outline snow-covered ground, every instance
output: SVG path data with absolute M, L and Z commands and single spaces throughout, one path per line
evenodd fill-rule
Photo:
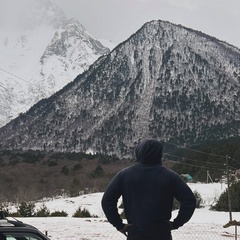
M 51 212 L 58 211 L 64 211 L 68 213 L 68 217 L 29 218 L 18 219 L 33 225 L 43 232 L 47 232 L 49 237 L 53 240 L 61 239 L 62 240 L 68 239 L 75 240 L 87 240 L 96 239 L 103 240 L 107 239 L 116 240 L 126 239 L 125 236 L 115 230 L 106 220 L 101 208 L 101 198 L 103 193 L 95 193 L 71 198 L 60 198 L 44 200 L 44 201 L 36 203 L 36 209 L 44 203 Z M 196 239 L 201 240 L 215 240 L 234 239 L 235 227 L 223 228 L 223 226 L 230 221 L 229 212 L 219 212 L 211 211 L 208 209 L 226 188 L 226 184 L 214 183 L 205 184 L 189 183 L 190 188 L 194 191 L 198 191 L 204 200 L 205 206 L 202 208 L 196 210 L 191 220 L 185 225 L 179 229 L 172 232 L 173 238 L 175 240 L 185 240 L 188 238 L 192 240 Z M 93 215 L 97 215 L 99 218 L 73 218 L 72 216 L 79 207 L 85 208 Z M 232 219 L 239 221 L 240 219 L 240 212 L 232 212 Z M 176 209 L 172 214 L 172 218 L 176 217 L 177 211 Z M 238 230 L 238 239 L 240 239 L 240 230 Z

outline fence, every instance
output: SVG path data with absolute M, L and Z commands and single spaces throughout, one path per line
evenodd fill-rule
M 240 233 L 238 230 L 238 235 L 236 239 L 235 236 L 235 227 L 229 227 L 228 229 L 222 228 L 224 227 L 220 225 L 208 224 L 200 224 L 202 225 L 194 224 L 188 224 L 188 226 L 183 227 L 176 230 L 172 231 L 172 234 L 173 240 L 184 240 L 188 239 L 193 240 L 231 240 L 240 239 Z M 81 240 L 93 240 L 97 239 L 102 240 L 122 240 L 126 239 L 126 237 L 120 233 L 116 232 L 114 228 L 113 230 L 104 232 L 100 230 L 100 228 L 98 232 L 96 228 L 92 233 L 88 232 L 88 234 L 84 233 L 84 236 L 82 236 Z
M 26 218 L 22 220 L 37 227 L 43 232 L 47 231 L 49 236 L 51 240 L 67 240 L 65 239 L 74 240 L 126 240 L 126 237 L 122 234 L 116 231 L 105 219 L 97 218 L 82 219 L 80 218 Z M 193 240 L 240 240 L 240 227 L 237 228 L 237 237 L 235 237 L 235 226 L 231 226 L 227 228 L 223 228 L 223 225 L 219 224 L 202 224 L 190 223 L 190 222 L 185 225 L 177 230 L 172 231 L 173 240 L 184 240 L 188 239 Z
M 235 228 L 234 226 L 227 228 L 223 228 L 223 226 L 219 224 L 185 224 L 187 225 L 175 231 L 172 231 L 172 235 L 174 240 L 184 240 L 188 239 L 195 240 L 228 240 L 232 239 L 235 240 Z M 240 236 L 238 231 L 238 240 L 239 238 L 240 240 Z M 240 229 L 237 230 L 239 231 Z

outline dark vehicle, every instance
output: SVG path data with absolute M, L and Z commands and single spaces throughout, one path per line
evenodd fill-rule
M 50 240 L 50 239 L 36 228 L 30 225 L 29 225 L 17 220 L 9 220 L 7 217 L 6 219 L 1 211 L 0 213 L 0 240 Z

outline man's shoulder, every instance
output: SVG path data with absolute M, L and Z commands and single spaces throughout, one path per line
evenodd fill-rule
M 171 169 L 167 168 L 163 166 L 162 167 L 162 172 L 164 172 L 166 174 L 170 175 L 175 178 L 181 177 L 179 175 L 179 174 Z
M 120 173 L 125 173 L 133 171 L 136 171 L 136 169 L 140 168 L 140 164 L 138 163 L 133 163 L 135 164 L 126 167 L 122 169 L 118 172 L 118 173 L 122 174 Z
M 121 170 L 120 171 L 120 172 L 131 171 L 133 169 L 137 168 L 138 167 L 137 164 L 133 164 L 133 165 L 126 167 Z

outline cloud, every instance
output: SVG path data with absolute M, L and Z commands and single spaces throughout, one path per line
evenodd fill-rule
M 236 45 L 240 46 L 239 40 L 240 38 L 239 28 L 240 22 L 240 0 L 149 0 L 49 0 L 55 3 L 64 10 L 67 18 L 77 18 L 82 25 L 95 37 L 99 38 L 112 40 L 116 43 L 126 40 L 129 36 L 135 32 L 145 23 L 152 20 L 165 20 L 173 23 L 178 24 L 198 30 Z M 17 22 L 21 20 L 21 14 L 27 14 L 30 5 L 39 1 L 46 1 L 44 0 L 1 0 L 0 17 L 0 24 L 3 24 L 3 16 L 7 17 L 9 22 L 13 21 Z
M 150 1 L 146 0 L 131 0 L 134 2 L 143 4 L 144 3 L 148 3 Z
M 198 4 L 202 1 L 192 0 L 180 0 L 182 1 L 178 0 L 165 0 L 169 5 L 180 8 L 184 8 L 189 10 L 193 10 L 197 8 L 200 5 Z
M 0 17 L 1 26 L 7 27 L 12 26 L 20 27 L 23 23 L 22 21 L 23 17 L 21 16 L 24 16 L 29 13 L 37 1 L 35 0 L 20 0 L 22 1 L 16 0 L 1 0 Z

